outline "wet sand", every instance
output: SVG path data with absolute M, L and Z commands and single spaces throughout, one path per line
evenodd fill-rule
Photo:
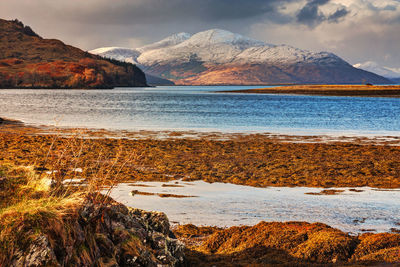
M 227 91 L 222 92 L 239 93 L 251 93 L 274 94 L 289 94 L 310 95 L 333 96 L 348 96 L 371 97 L 400 97 L 400 85 L 379 86 L 375 85 L 294 85 L 288 86 L 254 89 L 245 90 Z

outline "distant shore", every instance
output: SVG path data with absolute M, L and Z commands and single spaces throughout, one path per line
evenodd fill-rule
M 369 97 L 400 97 L 400 85 L 294 85 L 290 86 L 284 86 L 267 88 L 251 89 L 242 90 L 222 91 L 217 92 L 244 93 L 250 93 L 273 94 L 287 94 L 310 95 L 333 96 L 346 96 Z
M 23 122 L 16 120 L 14 120 L 6 118 L 1 118 L 0 116 L 0 125 L 18 125 L 22 126 L 23 124 Z

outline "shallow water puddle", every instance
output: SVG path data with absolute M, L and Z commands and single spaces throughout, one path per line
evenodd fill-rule
M 319 188 L 311 188 L 297 187 L 293 188 L 283 187 L 256 188 L 254 187 L 220 183 L 207 183 L 203 181 L 197 181 L 188 183 L 181 181 L 173 181 L 169 182 L 140 182 L 137 186 L 133 183 L 121 183 L 112 190 L 111 195 L 114 199 L 129 206 L 142 209 L 165 212 L 172 223 L 203 225 L 229 226 L 240 225 L 254 225 L 261 221 L 295 221 L 322 222 L 347 232 L 357 233 L 372 229 L 376 232 L 390 232 L 392 228 L 400 228 L 400 191 L 396 190 L 379 191 L 367 187 L 354 189 L 350 188 L 342 188 L 338 190 L 345 190 L 337 194 L 318 194 L 323 190 Z M 176 197 L 160 197 L 160 195 L 195 196 L 186 198 Z

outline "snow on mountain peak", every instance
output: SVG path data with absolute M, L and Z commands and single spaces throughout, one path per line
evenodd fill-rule
M 130 51 L 121 50 L 121 48 L 104 48 L 91 51 L 91 52 L 122 60 L 136 62 L 143 66 L 162 65 L 166 64 L 173 65 L 195 61 L 214 64 L 238 63 L 242 64 L 253 63 L 280 63 L 284 64 L 301 63 L 336 64 L 345 62 L 333 54 L 324 52 L 316 53 L 309 51 L 299 49 L 286 45 L 273 45 L 221 29 L 211 29 L 192 35 L 188 33 L 180 33 L 172 35 L 158 42 Z
M 136 64 L 136 60 L 137 58 L 140 54 L 140 52 L 134 49 L 121 47 L 102 47 L 104 48 L 100 48 L 89 51 L 89 53 L 90 53 L 102 56 L 108 58 L 116 59 L 117 60 L 130 62 Z
M 378 74 L 387 78 L 400 78 L 400 68 L 392 68 L 380 66 L 377 62 L 371 61 L 366 61 L 368 62 L 354 64 L 353 67 L 361 69 Z
M 139 51 L 143 53 L 144 52 L 151 50 L 159 49 L 177 45 L 187 40 L 193 36 L 189 33 L 183 32 L 175 34 L 174 34 L 163 39 L 162 40 L 155 43 L 144 46 L 137 49 Z
M 189 44 L 192 45 L 199 45 L 201 46 L 217 44 L 225 44 L 250 47 L 253 46 L 263 46 L 267 45 L 266 43 L 237 34 L 225 30 L 219 29 L 212 29 L 206 31 L 200 32 L 194 35 L 183 44 L 187 45 Z

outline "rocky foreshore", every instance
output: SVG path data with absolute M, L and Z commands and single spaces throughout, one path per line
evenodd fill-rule
M 366 233 L 355 236 L 321 223 L 291 222 L 260 223 L 254 226 L 244 226 L 221 229 L 215 227 L 179 226 L 172 229 L 165 214 L 129 208 L 107 197 L 102 196 L 98 192 L 110 183 L 141 181 L 167 181 L 187 175 L 193 180 L 215 181 L 260 186 L 273 185 L 290 186 L 363 186 L 370 185 L 382 188 L 399 188 L 398 140 L 380 145 L 367 142 L 290 143 L 255 135 L 238 137 L 225 140 L 201 139 L 141 139 L 136 140 L 105 138 L 69 138 L 46 134 L 34 134 L 30 128 L 10 131 L 9 127 L 2 127 L 4 131 L 0 133 L 0 266 L 221 266 L 355 266 L 387 264 L 397 266 L 400 262 L 400 236 L 397 232 L 376 234 Z M 63 186 L 63 181 L 78 177 L 87 180 L 87 187 Z M 116 151 L 125 151 L 119 155 L 120 162 L 130 162 L 127 166 L 112 160 L 117 158 Z M 57 180 L 60 187 L 46 185 L 50 179 Z M 135 151 L 140 158 L 132 158 L 127 154 Z M 304 170 L 309 176 L 299 176 Z M 269 163 L 260 165 L 261 160 Z M 99 158 L 101 151 L 105 156 Z

